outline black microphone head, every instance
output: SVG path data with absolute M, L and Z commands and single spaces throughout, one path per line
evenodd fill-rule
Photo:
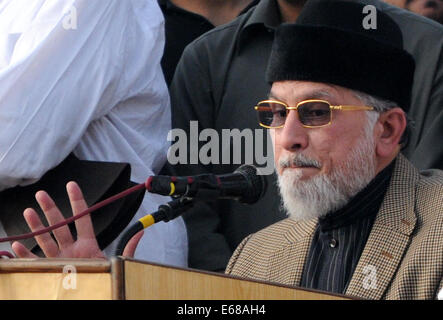
M 242 175 L 248 183 L 248 187 L 243 194 L 243 195 L 239 201 L 243 203 L 249 204 L 253 204 L 263 197 L 265 193 L 267 188 L 267 184 L 266 180 L 263 176 L 258 174 L 258 170 L 255 166 L 251 165 L 242 165 L 234 172 Z

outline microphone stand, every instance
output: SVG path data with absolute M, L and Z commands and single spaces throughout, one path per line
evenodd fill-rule
M 186 197 L 182 197 L 159 206 L 158 210 L 154 213 L 148 215 L 140 219 L 125 231 L 119 241 L 116 248 L 115 253 L 116 256 L 121 256 L 127 244 L 133 236 L 134 236 L 140 231 L 158 222 L 162 221 L 167 222 L 176 218 L 186 211 L 192 207 L 194 203 L 194 199 Z

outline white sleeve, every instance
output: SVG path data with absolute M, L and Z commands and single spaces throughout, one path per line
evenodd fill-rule
M 28 184 L 36 181 L 48 170 L 60 163 L 76 146 L 90 123 L 106 114 L 121 101 L 130 97 L 132 93 L 149 85 L 150 73 L 145 71 L 150 65 L 149 56 L 154 47 L 164 43 L 156 43 L 159 33 L 163 31 L 163 18 L 155 0 L 0 0 L 0 190 L 22 184 Z M 153 79 L 156 71 L 151 66 Z

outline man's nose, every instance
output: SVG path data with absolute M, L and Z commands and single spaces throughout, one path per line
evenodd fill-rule
M 305 128 L 300 121 L 296 110 L 290 110 L 287 116 L 284 127 L 281 130 L 279 137 L 281 144 L 283 148 L 289 151 L 295 151 L 304 150 L 308 145 L 308 140 L 307 131 L 310 128 Z

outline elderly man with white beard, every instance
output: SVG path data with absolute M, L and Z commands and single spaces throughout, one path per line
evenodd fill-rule
M 443 172 L 435 170 L 420 173 L 400 152 L 407 139 L 408 125 L 407 117 L 414 66 L 413 58 L 402 48 L 402 35 L 397 25 L 385 14 L 377 12 L 377 29 L 368 30 L 363 26 L 363 5 L 345 1 L 317 1 L 312 15 L 306 15 L 295 24 L 282 25 L 277 31 L 267 71 L 267 79 L 272 85 L 269 100 L 259 102 L 255 107 L 261 127 L 269 128 L 273 143 L 279 187 L 288 218 L 247 237 L 235 251 L 226 270 L 227 274 L 371 299 L 435 299 L 443 284 Z

